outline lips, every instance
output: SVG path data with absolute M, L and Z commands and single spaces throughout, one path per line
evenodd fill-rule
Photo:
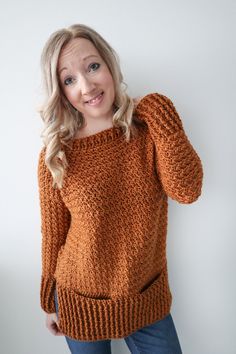
M 85 102 L 86 103 L 88 103 L 95 99 L 102 94 L 102 96 L 104 92 L 103 91 L 101 92 L 95 96 L 91 99 Z

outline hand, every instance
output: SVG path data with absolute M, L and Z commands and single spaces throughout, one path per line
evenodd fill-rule
M 57 315 L 56 313 L 52 313 L 50 314 L 46 314 L 46 326 L 52 334 L 57 335 L 55 336 L 60 336 L 64 335 L 60 330 L 59 328 Z
M 139 102 L 142 98 L 142 96 L 138 96 L 140 97 L 133 98 L 134 106 L 136 107 Z

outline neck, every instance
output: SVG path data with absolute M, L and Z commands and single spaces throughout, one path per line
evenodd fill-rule
M 79 128 L 77 133 L 76 134 L 75 138 L 85 137 L 90 135 L 95 134 L 99 132 L 110 128 L 113 127 L 113 124 L 111 116 L 108 120 L 108 118 L 106 119 L 97 118 L 91 121 L 92 120 L 86 120 L 81 128 Z

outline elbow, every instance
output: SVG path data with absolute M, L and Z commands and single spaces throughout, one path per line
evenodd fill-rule
M 184 204 L 191 204 L 198 200 L 199 196 L 200 198 L 201 192 L 197 193 L 187 194 L 175 196 L 174 195 L 172 199 L 173 199 L 179 203 Z
M 167 196 L 169 197 L 173 200 L 179 202 L 177 203 L 186 204 L 190 204 L 195 202 L 196 201 L 197 201 L 201 194 L 201 191 L 187 192 L 185 191 L 181 193 L 180 191 L 177 193 L 166 192 Z
M 172 185 L 170 190 L 169 188 L 169 191 L 167 187 L 166 191 L 167 195 L 172 199 L 182 204 L 189 204 L 193 203 L 198 200 L 202 193 L 203 179 L 203 171 L 202 164 L 200 164 L 199 167 L 197 174 L 189 180 L 185 180 L 179 181 L 180 182 L 176 185 Z

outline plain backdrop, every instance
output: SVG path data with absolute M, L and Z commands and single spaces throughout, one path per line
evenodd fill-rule
M 157 91 L 168 96 L 173 102 L 182 119 L 188 137 L 202 160 L 204 171 L 202 195 L 196 202 L 188 205 L 181 204 L 169 199 L 169 217 L 167 247 L 170 286 L 173 295 L 172 314 L 184 354 L 236 354 L 235 325 L 236 308 L 235 261 L 236 240 L 235 223 L 235 184 L 236 180 L 235 155 L 236 82 L 235 63 L 236 2 L 227 0 L 217 1 L 123 0 L 77 1 L 67 0 L 13 1 L 1 2 L 0 11 L 1 43 L 0 59 L 1 155 L 1 191 L 0 304 L 0 352 L 4 354 L 58 354 L 69 353 L 64 337 L 54 337 L 45 326 L 45 315 L 40 306 L 41 247 L 40 218 L 37 179 L 37 169 L 38 155 L 42 145 L 40 134 L 43 126 L 39 115 L 36 110 L 41 101 L 41 77 L 39 61 L 43 46 L 51 33 L 61 28 L 77 23 L 87 24 L 99 32 L 113 47 L 119 55 L 123 74 L 128 87 L 128 93 L 134 97 Z M 130 352 L 122 339 L 112 341 L 113 354 L 126 354 Z

